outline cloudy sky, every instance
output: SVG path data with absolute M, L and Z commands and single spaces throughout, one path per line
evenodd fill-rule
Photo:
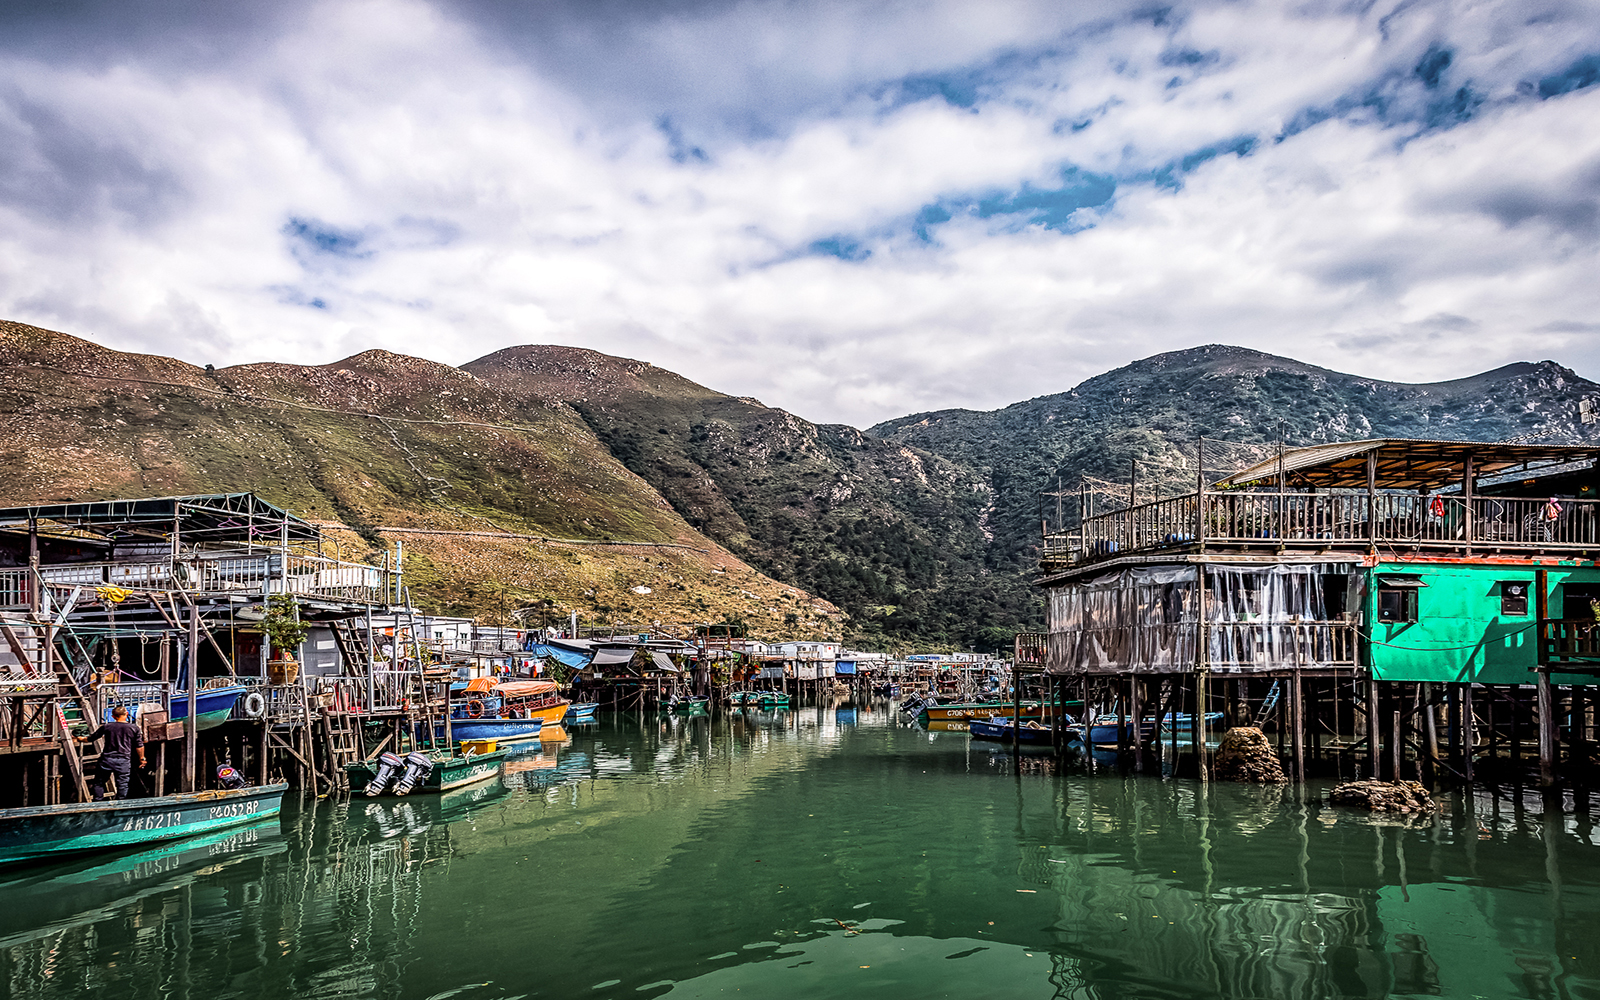
M 858 424 L 942 406 L 992 407 L 1052 391 L 1151 353 L 1216 342 L 1256 347 L 1345 371 L 1409 381 L 1456 377 L 1515 360 L 1551 359 L 1600 377 L 1600 4 L 1559 0 L 1149 4 L 921 0 L 527 0 L 222 3 L 12 0 L 0 13 L 0 316 L 203 364 L 274 360 L 325 363 L 374 346 L 458 364 L 512 343 L 563 343 L 648 360 L 712 386 L 823 420 Z

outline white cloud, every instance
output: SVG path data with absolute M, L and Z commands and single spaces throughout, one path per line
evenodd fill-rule
M 1600 215 L 1600 86 L 1538 100 L 1537 81 L 1600 49 L 1593 7 L 1396 5 L 1360 13 L 1237 3 L 1180 10 L 1159 23 L 1095 7 L 1067 21 L 1042 4 L 717 4 L 640 20 L 556 13 L 541 32 L 404 0 L 314 6 L 295 19 L 227 36 L 228 56 L 186 61 L 143 41 L 94 60 L 45 59 L 21 46 L 0 57 L 0 141 L 15 153 L 0 179 L 0 315 L 197 362 L 328 361 L 375 345 L 457 364 L 512 343 L 564 342 L 644 359 L 815 419 L 858 422 L 951 405 L 988 407 L 1055 390 L 1145 354 L 1207 342 L 1236 343 L 1383 378 L 1451 378 L 1515 359 L 1548 357 L 1592 369 Z M 946 199 L 1056 188 L 1065 164 L 1117 177 L 1114 202 L 1078 212 L 1079 233 L 959 212 L 924 243 L 910 225 L 922 207 Z M 859 262 L 804 253 L 810 243 L 839 235 L 872 252 Z M 965 89 L 957 101 L 904 99 L 911 75 Z M 1412 72 L 1432 46 L 1451 53 L 1433 88 Z M 1250 154 L 1193 155 L 1253 136 Z

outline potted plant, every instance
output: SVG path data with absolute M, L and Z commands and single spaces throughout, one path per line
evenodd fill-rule
M 311 626 L 299 618 L 298 605 L 294 597 L 288 594 L 274 594 L 269 597 L 267 608 L 260 627 L 270 644 L 272 656 L 267 665 L 269 683 L 277 685 L 294 683 L 298 676 L 299 664 L 294 658 L 294 652 L 305 639 Z

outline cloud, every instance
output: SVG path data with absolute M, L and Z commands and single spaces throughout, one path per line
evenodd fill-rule
M 1593 365 L 1600 224 L 1599 17 L 1576 3 L 1196 4 L 1166 8 L 1014 2 L 778 2 L 463 4 L 367 0 L 254 11 L 127 2 L 9 8 L 0 17 L 0 252 L 0 314 L 190 361 L 321 360 L 377 346 L 458 364 L 512 343 L 562 342 L 640 358 L 815 419 L 858 423 L 945 406 L 989 407 L 1056 390 L 1145 354 L 1203 343 L 1232 342 L 1376 377 L 1450 378 L 1528 356 Z

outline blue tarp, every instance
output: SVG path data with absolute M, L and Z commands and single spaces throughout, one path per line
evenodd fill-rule
M 534 642 L 527 651 L 537 657 L 548 658 L 573 668 L 580 669 L 587 667 L 593 655 Z
M 855 661 L 845 661 L 841 660 L 836 662 L 835 667 L 836 674 L 856 674 L 856 665 Z

